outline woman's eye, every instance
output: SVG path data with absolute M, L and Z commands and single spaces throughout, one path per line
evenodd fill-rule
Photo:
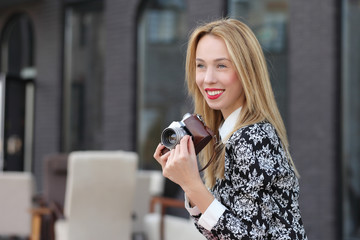
M 218 68 L 226 68 L 227 66 L 223 64 L 218 64 Z
M 199 68 L 204 68 L 204 65 L 202 64 L 197 64 L 196 67 Z

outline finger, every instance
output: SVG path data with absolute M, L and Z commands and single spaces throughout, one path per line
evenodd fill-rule
M 179 149 L 180 147 L 179 151 L 181 151 L 183 153 L 189 154 L 188 145 L 189 138 L 192 138 L 188 135 L 187 135 L 185 136 L 181 139 Z
M 168 151 L 166 154 L 162 154 L 161 152 L 164 148 L 165 147 L 161 144 L 159 144 L 155 151 L 154 155 L 153 156 L 162 167 L 163 169 L 168 159 L 170 153 Z
M 160 143 L 159 142 L 158 146 L 157 146 L 155 151 L 153 157 L 157 160 L 160 158 L 162 149 L 165 147 L 165 146 Z
M 163 155 L 170 151 L 169 149 L 165 147 L 166 148 L 161 149 L 161 151 L 160 155 Z
M 189 154 L 194 155 L 196 155 L 195 148 L 192 138 L 190 137 L 187 143 L 189 151 Z
M 169 154 L 168 160 L 172 161 L 174 159 L 175 149 L 172 149 L 168 152 Z
M 183 141 L 180 141 L 180 142 L 175 148 L 175 152 L 176 156 L 180 156 L 181 151 L 181 147 L 182 143 L 180 143 Z
M 160 159 L 164 162 L 166 162 L 167 161 L 169 157 L 171 152 L 169 151 L 164 154 L 160 156 Z

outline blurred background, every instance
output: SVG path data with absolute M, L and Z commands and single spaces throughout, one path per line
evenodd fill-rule
M 266 57 L 277 102 L 287 127 L 293 159 L 301 175 L 300 182 L 301 187 L 300 202 L 303 220 L 309 239 L 316 240 L 360 240 L 360 4 L 359 0 L 131 0 L 0 0 L 0 170 L 5 171 L 31 172 L 35 177 L 36 191 L 41 194 L 44 187 L 44 159 L 51 153 L 68 153 L 79 150 L 120 150 L 134 151 L 139 153 L 139 169 L 160 169 L 151 156 L 160 140 L 160 132 L 173 121 L 181 119 L 184 113 L 192 111 L 192 103 L 187 95 L 184 80 L 184 68 L 187 39 L 190 30 L 200 23 L 224 17 L 238 18 L 248 24 L 256 34 L 262 46 Z M 182 199 L 182 192 L 174 185 L 166 181 L 164 195 Z

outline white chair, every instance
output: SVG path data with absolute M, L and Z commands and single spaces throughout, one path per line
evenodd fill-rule
M 134 202 L 133 211 L 133 223 L 132 228 L 133 238 L 137 239 L 138 238 L 143 238 L 144 234 L 143 218 L 147 214 L 149 210 L 150 200 L 150 175 L 146 174 L 145 175 L 143 171 L 138 171 L 137 174 L 136 186 Z
M 188 219 L 180 217 L 168 215 L 164 214 L 167 207 L 173 207 L 184 208 L 184 201 L 176 199 L 167 198 L 161 197 L 154 197 L 151 202 L 151 208 L 150 213 L 145 216 L 144 222 L 146 235 L 148 240 L 180 240 L 184 239 L 199 240 L 204 240 L 205 238 L 196 228 L 192 220 L 189 217 Z M 160 212 L 155 211 L 155 205 L 159 204 L 161 208 Z
M 34 192 L 34 179 L 31 173 L 25 172 L 0 172 L 0 191 L 1 195 L 0 200 L 0 235 L 7 236 L 14 236 L 26 238 L 29 238 L 31 233 L 31 215 L 30 211 L 32 206 L 32 199 Z
M 194 240 L 204 240 L 206 239 L 196 228 L 192 220 L 174 216 L 169 215 L 165 215 L 163 219 L 164 225 L 163 240 L 185 240 L 189 239 Z M 151 213 L 153 214 L 148 214 L 145 218 L 145 227 L 147 235 L 147 240 L 161 240 L 161 230 L 160 232 L 161 226 L 160 227 L 161 219 L 161 215 L 156 213 Z
M 55 226 L 55 240 L 92 240 L 107 239 L 105 240 L 131 239 L 132 220 L 131 217 L 133 207 L 137 164 L 138 158 L 137 153 L 121 151 L 87 151 L 83 152 L 74 152 L 69 155 L 68 164 L 68 170 L 64 209 L 64 219 L 56 221 Z
M 139 170 L 137 173 L 137 177 L 135 195 L 133 213 L 133 227 L 132 229 L 135 240 L 138 236 L 138 238 L 143 239 L 145 234 L 144 217 L 149 213 L 150 206 L 150 202 L 152 197 L 162 195 L 164 188 L 165 179 L 163 176 L 161 171 L 157 170 Z
M 162 174 L 162 171 L 160 170 L 145 170 L 144 173 L 150 176 L 150 194 L 152 197 L 157 196 L 162 196 L 164 192 L 165 184 L 165 178 Z
M 165 214 L 166 209 L 170 207 L 180 208 L 184 208 L 184 202 L 183 200 L 161 197 L 163 194 L 165 182 L 165 178 L 163 176 L 161 171 L 148 171 L 151 176 L 150 192 L 151 198 L 150 213 L 145 214 L 143 221 L 143 226 L 147 240 L 181 240 L 185 239 L 198 240 L 204 240 L 205 238 L 196 228 L 193 222 L 190 218 L 186 219 L 185 218 L 168 215 Z

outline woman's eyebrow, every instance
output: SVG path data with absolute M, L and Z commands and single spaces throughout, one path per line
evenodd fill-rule
M 231 60 L 225 57 L 223 58 L 218 58 L 213 61 L 215 62 L 222 61 L 226 60 L 224 61 L 230 61 L 231 63 Z M 200 58 L 196 58 L 196 61 L 199 61 L 204 62 L 204 60 Z
M 216 62 L 221 61 L 227 61 L 231 62 L 231 60 L 225 57 L 223 58 L 221 58 L 215 59 Z

